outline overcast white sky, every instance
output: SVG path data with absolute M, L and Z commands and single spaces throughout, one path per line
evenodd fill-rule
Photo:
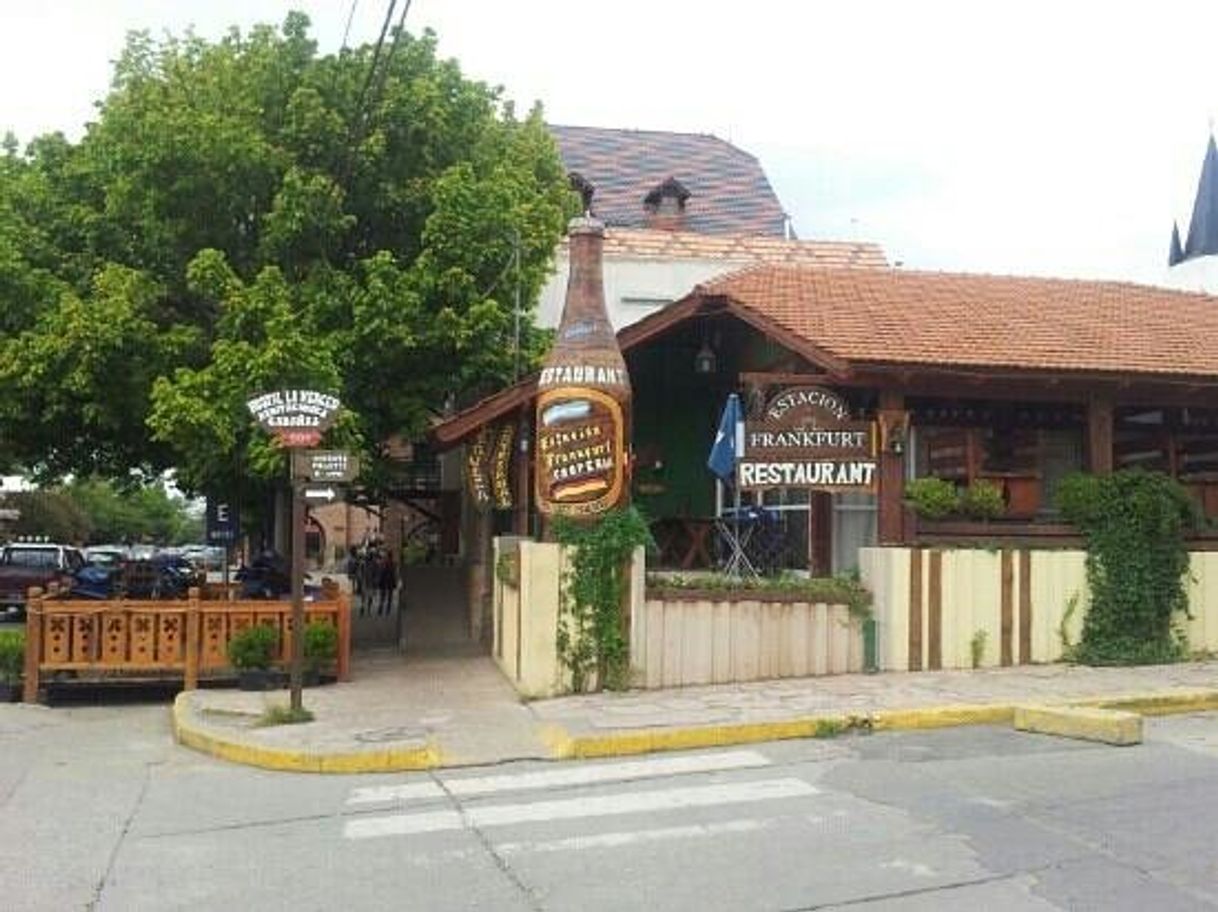
M 608 3 L 555 0 L 413 0 L 408 29 L 435 28 L 443 55 L 459 58 L 467 75 L 504 86 L 524 108 L 539 98 L 555 123 L 708 132 L 730 139 L 759 158 L 801 237 L 874 239 L 905 267 L 1158 281 L 1163 276 L 1172 218 L 1186 222 L 1211 121 L 1218 112 L 1218 3 L 960 3 L 924 2 L 815 3 L 804 0 L 618 0 Z M 0 0 L 0 129 L 14 129 L 21 140 L 54 128 L 77 136 L 107 87 L 109 67 L 129 29 L 195 31 L 214 38 L 229 25 L 281 20 L 289 8 L 306 11 L 324 51 L 339 47 L 352 0 Z M 357 0 L 351 43 L 375 38 L 387 0 Z

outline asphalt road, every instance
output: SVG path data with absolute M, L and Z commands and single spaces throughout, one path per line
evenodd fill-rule
M 0 707 L 0 905 L 6 910 L 309 910 L 420 909 L 563 910 L 1028 909 L 1180 910 L 1218 907 L 1218 717 L 1207 715 L 1148 721 L 1149 742 L 1137 748 L 1114 748 L 987 728 L 869 735 L 587 763 L 523 763 L 429 774 L 332 777 L 259 772 L 206 758 L 172 745 L 162 705 L 54 708 Z

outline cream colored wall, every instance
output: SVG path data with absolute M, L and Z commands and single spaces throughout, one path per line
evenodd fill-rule
M 862 670 L 862 645 L 860 625 L 850 617 L 847 607 L 840 605 L 780 602 L 647 599 L 633 619 L 632 662 L 636 686 L 652 688 L 832 674 Z
M 1033 550 L 1030 554 L 1030 579 L 1025 580 L 1019 570 L 1018 551 L 1012 551 L 1013 577 L 1012 657 L 1016 664 L 1060 661 L 1065 643 L 1077 643 L 1089 601 L 1085 568 L 1085 553 L 1078 550 Z M 987 642 L 982 667 L 998 666 L 1001 658 L 1001 552 L 978 549 L 942 549 L 941 554 L 941 634 L 942 668 L 972 668 L 970 643 L 977 630 L 986 630 Z M 861 549 L 860 569 L 864 583 L 873 594 L 877 633 L 877 661 L 882 670 L 909 670 L 910 566 L 915 553 L 922 560 L 922 668 L 929 668 L 929 550 L 887 547 Z M 1218 651 L 1218 552 L 1192 552 L 1188 588 L 1191 619 L 1181 620 L 1191 650 Z M 1021 654 L 1019 631 L 1022 586 L 1029 585 L 1031 655 Z
M 496 573 L 493 584 L 493 615 L 495 622 L 493 654 L 499 667 L 523 696 L 534 698 L 553 696 L 566 691 L 557 651 L 557 639 L 559 604 L 559 586 L 565 562 L 562 548 L 555 544 L 521 540 L 512 542 L 497 538 L 494 543 L 495 567 L 501 553 L 510 549 L 519 549 L 519 586 L 513 586 L 500 580 Z
M 1218 651 L 1218 552 L 1193 552 L 1191 558 L 1189 591 L 1191 618 L 1186 624 L 1190 648 L 1195 650 Z
M 1069 644 L 1077 643 L 1089 602 L 1089 592 L 1086 581 L 1085 552 L 1073 550 L 1058 551 L 1031 551 L 1032 662 L 1051 662 L 1061 659 L 1065 646 L 1061 639 L 1063 631 Z M 1070 605 L 1073 600 L 1076 606 L 1071 610 Z
M 498 566 L 500 554 L 519 548 L 519 586 L 512 586 L 499 579 L 499 573 L 494 573 L 492 615 L 494 622 L 492 654 L 501 670 L 521 695 L 530 698 L 544 698 L 570 692 L 570 677 L 559 660 L 557 642 L 560 601 L 560 583 L 568 568 L 567 550 L 556 544 L 509 538 L 496 538 L 494 542 L 494 566 Z M 633 559 L 629 611 L 635 616 L 644 591 L 644 550 L 639 547 Z
M 912 550 L 903 548 L 864 548 L 859 551 L 860 573 L 864 583 L 873 596 L 872 610 L 877 626 L 876 662 L 880 669 L 907 669 L 909 665 L 909 579 Z
M 1001 559 L 1000 553 L 982 550 L 944 552 L 942 570 L 942 664 L 948 668 L 972 668 L 972 640 L 980 632 L 985 632 L 985 648 L 979 667 L 999 666 L 1001 655 Z

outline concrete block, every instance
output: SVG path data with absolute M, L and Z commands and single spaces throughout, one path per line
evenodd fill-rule
M 1019 730 L 1098 742 L 1121 746 L 1138 744 L 1142 743 L 1142 717 L 1138 713 L 1092 707 L 1060 706 L 1016 706 L 1014 712 L 1014 729 Z

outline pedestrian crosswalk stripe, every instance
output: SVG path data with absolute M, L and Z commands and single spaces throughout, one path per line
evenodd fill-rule
M 589 835 L 546 841 L 505 842 L 494 845 L 496 852 L 504 855 L 620 848 L 640 844 L 756 832 L 770 825 L 769 821 L 753 819 L 741 819 L 703 824 Z
M 518 804 L 478 806 L 466 808 L 463 813 L 451 811 L 420 812 L 354 819 L 345 823 L 343 835 L 351 840 L 459 829 L 465 826 L 490 827 L 629 814 L 680 810 L 691 808 L 805 797 L 818 793 L 818 789 L 800 778 L 783 778 L 579 797 Z
M 523 773 L 464 778 L 445 778 L 443 787 L 433 781 L 354 789 L 347 802 L 351 806 L 428 799 L 444 797 L 445 790 L 454 795 L 468 797 L 504 792 L 591 785 L 662 776 L 679 775 L 762 767 L 770 765 L 770 761 L 758 751 L 742 750 L 708 754 L 653 758 L 644 760 L 600 765 L 581 765 Z

